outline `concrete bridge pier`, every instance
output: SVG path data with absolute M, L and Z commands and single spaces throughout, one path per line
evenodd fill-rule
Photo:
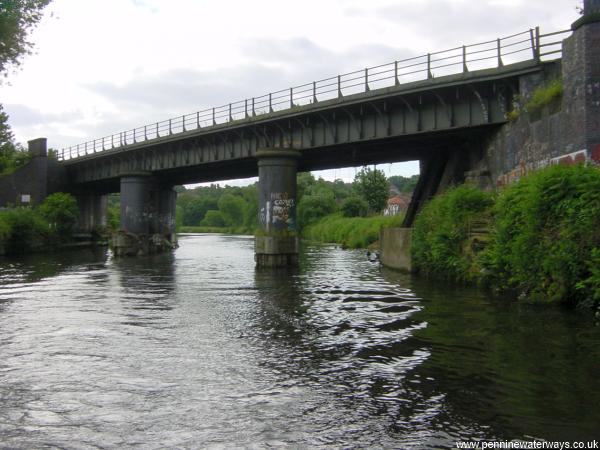
M 83 232 L 93 232 L 106 227 L 107 221 L 108 197 L 105 195 L 100 195 L 88 193 L 75 195 L 79 209 L 79 230 Z
M 271 148 L 267 149 L 259 149 L 257 153 L 259 174 L 259 223 L 260 229 L 255 238 L 255 259 L 257 267 L 277 267 L 294 266 L 298 264 L 298 252 L 299 242 L 297 230 L 296 211 L 297 204 L 296 189 L 297 162 L 300 155 L 299 151 L 288 149 Z
M 171 187 L 167 188 L 160 186 L 148 172 L 136 172 L 121 176 L 120 184 L 121 200 L 121 229 L 113 236 L 112 245 L 115 256 L 143 255 L 162 252 L 175 247 L 175 206 L 176 194 Z
M 171 187 L 159 186 L 156 192 L 157 194 L 157 212 L 155 220 L 152 222 L 150 231 L 154 234 L 157 234 L 173 244 L 176 242 L 175 225 L 176 227 L 176 206 L 177 192 Z

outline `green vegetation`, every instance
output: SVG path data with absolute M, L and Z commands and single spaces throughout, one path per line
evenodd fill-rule
M 363 217 L 367 216 L 369 210 L 369 206 L 367 202 L 361 196 L 354 195 L 349 197 L 342 203 L 340 208 L 344 217 Z
M 339 213 L 327 216 L 303 229 L 301 236 L 309 240 L 324 242 L 332 242 L 339 243 L 346 248 L 364 248 L 375 242 L 379 239 L 380 228 L 401 226 L 403 219 L 403 215 L 387 216 L 355 217 L 343 217 Z
M 392 176 L 388 178 L 389 183 L 396 187 L 399 192 L 408 193 L 412 193 L 416 186 L 419 179 L 419 175 L 414 175 L 410 177 L 405 177 L 395 175 L 397 176 Z
M 78 221 L 79 211 L 76 199 L 70 194 L 59 192 L 48 196 L 38 208 L 39 213 L 47 222 L 51 230 L 55 232 L 60 237 L 69 237 L 72 233 Z
M 298 190 L 298 200 L 297 217 L 299 228 L 302 229 L 317 221 L 321 218 L 336 212 L 339 209 L 335 192 L 331 183 L 322 179 L 316 180 L 312 174 L 308 173 L 298 174 L 298 181 L 302 184 L 302 188 Z
M 530 99 L 525 105 L 526 110 L 530 113 L 535 113 L 541 111 L 546 106 L 552 103 L 553 101 L 561 98 L 563 93 L 563 84 L 561 79 L 554 79 L 545 85 L 535 90 Z
M 2 104 L 0 106 L 0 176 L 9 174 L 13 172 L 18 168 L 26 164 L 30 159 L 30 154 L 19 145 L 14 142 L 14 137 L 9 125 L 8 124 L 8 115 L 4 112 Z
M 29 0 L 25 1 L 9 0 L 3 0 L 0 4 L 0 77 L 5 77 L 12 68 L 17 68 L 21 63 L 23 57 L 32 53 L 33 44 L 27 39 L 29 34 L 42 17 L 42 10 L 49 4 L 51 0 Z M 13 134 L 8 123 L 8 117 L 0 103 L 0 176 L 9 174 L 29 162 L 30 156 L 20 145 L 15 143 Z
M 480 274 L 479 262 L 469 247 L 470 229 L 475 221 L 479 221 L 488 214 L 494 200 L 490 194 L 469 186 L 464 185 L 448 190 L 445 194 L 435 197 L 425 206 L 418 216 L 413 226 L 412 243 L 411 249 L 413 266 L 421 273 L 459 282 L 472 281 Z
M 534 301 L 565 302 L 590 306 L 598 299 L 600 292 L 600 279 L 598 272 L 600 237 L 600 170 L 594 167 L 557 165 L 537 172 L 521 180 L 501 193 L 494 207 L 495 224 L 489 247 L 482 253 L 482 261 L 486 268 L 484 282 L 501 290 L 513 290 Z
M 570 166 L 556 165 L 536 172 L 507 187 L 495 199 L 489 194 L 467 186 L 455 188 L 429 202 L 420 213 L 414 225 L 412 245 L 413 265 L 420 272 L 458 281 L 479 282 L 497 291 L 509 291 L 517 293 L 519 297 L 535 302 L 557 302 L 582 306 L 597 306 L 600 301 L 600 169 L 589 166 Z M 474 223 L 485 221 L 486 216 L 490 218 L 491 231 L 487 245 L 474 245 L 472 229 Z
M 189 190 L 180 187 L 177 202 L 176 222 L 178 230 L 184 232 L 217 232 L 247 234 L 253 233 L 258 226 L 258 192 L 256 184 L 244 187 L 234 187 L 228 186 L 222 187 L 216 184 L 205 187 L 199 187 Z M 202 227 L 202 231 L 189 231 L 198 227 Z M 207 228 L 214 231 L 206 231 Z
M 533 115 L 537 115 L 546 107 L 561 99 L 563 94 L 563 83 L 561 79 L 557 78 L 536 89 L 528 100 L 524 99 L 520 96 L 516 96 L 513 101 L 513 109 L 506 114 L 506 118 L 511 122 L 515 122 L 520 116 L 522 111 L 525 111 Z
M 353 183 L 346 183 L 341 180 L 331 182 L 316 178 L 310 173 L 299 173 L 297 177 L 297 216 L 298 224 L 303 236 L 309 239 L 328 242 L 337 242 L 351 248 L 364 247 L 377 240 L 381 226 L 398 226 L 402 220 L 402 216 L 386 217 L 376 215 L 386 206 L 389 193 L 389 183 L 382 171 L 376 169 L 364 168 L 357 173 Z M 177 200 L 177 224 L 179 232 L 252 234 L 258 233 L 258 186 L 255 184 L 244 188 L 214 185 L 187 190 L 182 187 Z M 395 176 L 394 182 L 399 190 L 409 191 L 417 181 L 418 176 L 408 178 Z
M 356 174 L 354 181 L 354 188 L 357 193 L 367 201 L 369 208 L 373 213 L 379 213 L 386 207 L 389 194 L 390 183 L 385 176 L 384 172 L 377 169 L 372 169 L 368 167 L 365 167 Z
M 115 231 L 119 229 L 120 225 L 120 194 L 110 194 L 108 197 L 107 220 L 107 228 L 110 230 Z
M 37 208 L 25 207 L 14 208 L 0 211 L 0 249 L 2 253 L 13 254 L 24 253 L 41 249 L 50 248 L 62 242 L 68 241 L 71 237 L 78 215 L 77 205 L 75 200 L 70 194 L 56 193 L 47 197 Z
M 0 74 L 6 75 L 11 66 L 16 67 L 20 65 L 22 57 L 31 54 L 33 44 L 28 40 L 28 36 L 31 30 L 35 27 L 42 17 L 42 11 L 50 2 L 50 0 L 5 0 L 0 5 Z
M 50 243 L 52 235 L 49 225 L 39 212 L 29 207 L 21 207 L 0 212 L 0 248 L 4 253 L 11 254 L 18 254 L 28 252 L 42 248 L 46 243 Z

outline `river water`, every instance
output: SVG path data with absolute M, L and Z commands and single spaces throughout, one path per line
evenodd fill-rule
M 437 285 L 385 270 L 366 260 L 364 252 L 343 250 L 331 245 L 306 247 L 302 253 L 300 270 L 255 270 L 251 237 L 207 235 L 180 236 L 180 247 L 172 254 L 116 260 L 103 250 L 0 260 L 0 448 L 44 448 L 89 449 L 102 448 L 452 448 L 456 441 L 471 439 L 533 439 L 587 441 L 598 439 L 600 426 L 600 330 L 587 315 L 562 309 L 522 305 L 507 299 L 490 299 L 476 290 Z

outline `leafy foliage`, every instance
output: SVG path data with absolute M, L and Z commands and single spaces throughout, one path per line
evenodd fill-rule
M 407 177 L 396 175 L 388 178 L 390 184 L 394 186 L 401 192 L 405 193 L 409 193 L 413 192 L 419 179 L 419 175 L 414 175 L 410 177 Z
M 356 175 L 354 181 L 354 185 L 357 193 L 364 198 L 367 202 L 371 211 L 375 213 L 379 213 L 386 207 L 389 194 L 389 183 L 383 171 L 376 169 L 372 169 L 368 167 L 363 167 Z
M 478 281 L 498 291 L 510 291 L 518 293 L 519 297 L 536 302 L 558 302 L 581 306 L 597 306 L 600 302 L 600 169 L 591 166 L 575 165 L 555 165 L 534 173 L 509 186 L 495 199 L 489 194 L 467 186 L 455 188 L 432 200 L 425 206 L 415 221 L 412 238 L 413 265 L 424 273 L 459 281 Z M 469 246 L 469 226 L 487 216 L 491 212 L 491 233 L 485 249 L 474 251 Z
M 42 10 L 49 4 L 51 0 L 3 0 L 0 4 L 0 74 L 6 75 L 10 66 L 16 67 L 20 65 L 23 56 L 30 54 L 32 49 L 32 44 L 28 39 L 28 35 L 41 19 L 42 15 Z
M 361 197 L 355 195 L 350 197 L 349 197 L 342 203 L 341 207 L 342 215 L 345 217 L 365 217 L 368 213 L 369 206 L 367 202 Z
M 426 204 L 415 220 L 413 228 L 411 249 L 413 265 L 418 272 L 460 282 L 475 280 L 479 272 L 478 262 L 471 252 L 466 247 L 468 240 L 470 227 L 474 220 L 479 220 L 488 213 L 493 203 L 491 194 L 467 185 L 463 185 L 449 190 L 442 195 L 436 197 Z
M 13 134 L 8 123 L 8 115 L 4 112 L 2 104 L 0 107 L 0 175 L 10 174 L 11 173 L 18 168 L 26 164 L 31 159 L 30 154 L 19 145 L 15 144 Z
M 209 210 L 206 214 L 204 218 L 201 223 L 201 226 L 208 227 L 218 227 L 222 228 L 226 226 L 226 221 L 221 212 L 216 210 Z
M 37 210 L 27 207 L 11 209 L 0 212 L 0 245 L 6 253 L 13 254 L 24 253 L 40 247 L 49 242 L 50 236 L 49 225 Z
M 336 211 L 338 207 L 333 192 L 321 190 L 304 196 L 299 202 L 297 214 L 298 218 L 298 222 L 301 229 Z
M 511 289 L 534 301 L 555 301 L 590 305 L 593 301 L 597 301 L 600 290 L 600 275 L 598 271 L 600 236 L 600 170 L 594 167 L 556 165 L 532 174 L 522 179 L 502 192 L 494 208 L 495 226 L 491 242 L 485 252 L 483 261 L 486 266 L 486 282 L 501 290 Z
M 70 194 L 59 192 L 49 196 L 42 202 L 38 208 L 39 212 L 48 223 L 51 229 L 57 232 L 58 236 L 62 238 L 68 238 L 74 229 L 77 223 L 79 214 L 79 210 L 76 199 Z
M 108 196 L 107 219 L 107 228 L 114 231 L 118 230 L 120 227 L 120 194 L 111 194 Z

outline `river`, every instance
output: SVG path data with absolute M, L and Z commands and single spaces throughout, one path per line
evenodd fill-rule
M 588 315 L 553 307 L 537 307 L 503 299 L 492 299 L 477 290 L 434 284 L 380 268 L 367 260 L 363 251 L 342 250 L 333 245 L 305 246 L 297 270 L 255 270 L 252 237 L 184 234 L 175 253 L 149 257 L 113 259 L 105 249 L 0 260 L 0 449 L 234 448 L 452 448 L 456 441 L 471 439 L 536 439 L 578 441 L 598 440 L 600 419 L 600 329 Z

